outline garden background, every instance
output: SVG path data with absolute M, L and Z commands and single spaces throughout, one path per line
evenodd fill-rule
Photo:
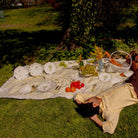
M 4 12 L 4 23 L 1 18 L 0 21 L 0 87 L 12 76 L 14 68 L 20 65 L 29 65 L 35 62 L 43 64 L 49 61 L 70 60 L 78 60 L 81 53 L 83 59 L 90 58 L 90 52 L 94 51 L 94 46 L 96 45 L 103 48 L 104 50 L 108 50 L 110 53 L 116 50 L 123 50 L 130 53 L 133 50 L 138 51 L 138 45 L 137 28 L 138 20 L 137 16 L 138 12 L 138 5 L 136 0 L 122 0 L 121 2 L 118 0 L 100 0 L 96 1 L 92 0 L 74 0 L 40 1 L 36 1 L 28 5 L 23 1 L 18 1 L 23 3 L 23 7 L 13 6 L 9 5 L 16 2 L 7 0 L 4 1 L 0 1 L 1 8 Z M 125 108 L 121 113 L 118 125 L 116 131 L 113 135 L 105 134 L 92 122 L 89 119 L 83 118 L 75 111 L 76 106 L 73 100 L 69 100 L 64 98 L 54 98 L 56 99 L 36 100 L 0 99 L 0 137 L 57 137 L 69 137 L 73 138 L 96 137 L 136 137 L 138 134 L 138 116 L 137 118 L 138 110 L 137 105 Z

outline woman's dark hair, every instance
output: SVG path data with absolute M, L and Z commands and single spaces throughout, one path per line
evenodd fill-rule
M 93 105 L 93 103 L 89 103 L 85 104 L 82 104 L 78 105 L 78 108 L 76 108 L 76 111 L 84 117 L 91 117 L 96 114 L 99 114 L 99 106 L 94 108 Z

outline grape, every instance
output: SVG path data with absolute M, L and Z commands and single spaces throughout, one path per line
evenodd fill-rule
M 92 65 L 88 64 L 86 65 L 81 67 L 81 74 L 85 76 L 85 75 L 89 75 L 98 76 L 98 74 L 95 70 L 95 67 Z
M 59 66 L 62 66 L 66 68 L 68 66 L 64 63 L 66 62 L 60 62 Z

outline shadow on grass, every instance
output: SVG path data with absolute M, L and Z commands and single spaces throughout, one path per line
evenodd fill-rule
M 61 31 L 45 31 L 29 32 L 24 32 L 20 30 L 8 30 L 4 31 L 0 31 L 0 62 L 1 66 L 4 64 L 11 63 L 9 64 L 22 63 L 24 58 L 25 57 L 34 59 L 33 58 L 36 56 L 38 56 L 37 53 L 39 50 L 40 49 L 44 47 L 48 50 L 49 48 L 49 44 L 56 44 L 60 43 L 61 39 L 62 36 Z

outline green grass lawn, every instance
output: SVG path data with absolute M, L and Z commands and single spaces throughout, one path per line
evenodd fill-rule
M 29 100 L 9 99 L 1 98 L 0 101 L 0 137 L 3 138 L 11 137 L 22 138 L 36 138 L 40 137 L 45 138 L 59 138 L 63 137 L 67 138 L 89 138 L 94 137 L 103 138 L 101 137 L 115 138 L 119 137 L 120 138 L 135 138 L 138 134 L 138 108 L 137 104 L 126 108 L 121 112 L 119 122 L 116 130 L 114 134 L 112 135 L 106 133 L 104 134 L 100 128 L 94 123 L 87 118 L 83 118 L 81 115 L 76 112 L 75 108 L 77 107 L 73 100 L 59 97 L 58 98 L 41 100 Z M 3 76 L 0 79 L 0 85 L 2 85 L 8 78 L 12 76 L 13 72 L 12 69 L 13 69 L 12 65 L 5 65 L 0 71 L 0 76 Z M 6 74 L 4 78 L 3 74 Z
M 106 133 L 104 134 L 100 128 L 94 123 L 88 119 L 84 118 L 75 111 L 76 106 L 72 99 L 68 100 L 67 98 L 59 98 L 40 100 L 28 100 L 10 99 L 0 98 L 0 138 L 11 138 L 9 137 L 17 138 L 79 138 L 102 138 L 106 137 L 110 138 L 136 138 L 138 135 L 138 104 L 130 106 L 126 108 L 121 112 L 119 122 L 116 130 L 114 134 L 112 135 Z M 3 52 L 3 63 L 6 63 L 0 69 L 0 87 L 13 75 L 13 70 L 17 62 L 21 62 L 22 57 L 27 60 L 30 54 L 32 56 L 30 57 L 37 56 L 39 49 L 51 46 L 56 45 L 59 41 L 60 27 L 56 25 L 56 20 L 59 13 L 54 11 L 53 11 L 51 7 L 43 7 L 39 8 L 35 7 L 34 8 L 22 9 L 14 10 L 16 9 L 9 10 L 5 10 L 5 22 L 0 22 L 0 47 L 1 55 Z M 17 57 L 21 60 L 16 59 Z M 10 59 L 15 59 L 11 61 Z
M 0 30 L 14 29 L 18 29 L 26 31 L 31 31 L 48 30 L 59 30 L 62 28 L 58 26 L 56 20 L 59 14 L 58 12 L 54 11 L 52 7 L 47 6 L 45 7 L 36 7 L 24 9 L 25 8 L 17 9 L 4 10 L 4 14 L 5 18 L 3 19 L 5 20 L 3 23 L 1 19 L 0 22 Z
M 105 137 L 110 138 L 133 138 L 137 137 L 138 133 L 138 108 L 138 104 L 127 107 L 121 112 L 119 122 L 116 130 L 114 134 L 112 135 L 106 133 L 104 134 L 100 128 L 93 122 L 87 118 L 83 118 L 81 115 L 76 112 L 75 108 L 77 107 L 73 100 L 59 97 L 58 98 L 41 100 L 29 100 L 9 99 L 1 98 L 0 101 L 0 137 L 3 138 L 11 137 L 18 138 L 36 138 L 40 137 L 45 138 L 59 138 L 63 137 L 67 138 L 87 138 L 96 137 L 100 138 Z M 0 86 L 8 80 L 13 74 L 13 65 L 5 65 L 0 70 Z
M 100 128 L 95 124 L 93 122 L 86 118 L 82 118 L 80 115 L 76 113 L 75 109 L 76 107 L 75 102 L 74 104 L 72 100 L 70 100 L 63 98 L 54 98 L 56 99 L 36 100 L 27 100 L 5 99 L 1 99 L 0 102 L 0 137 L 5 138 L 9 137 L 36 138 L 40 137 L 45 138 L 52 138 L 59 137 L 59 138 L 63 137 L 76 138 L 107 137 L 132 138 L 130 137 L 135 138 L 138 134 L 138 129 L 137 125 L 138 121 L 137 113 L 138 113 L 137 109 L 137 105 L 132 106 L 127 108 L 122 111 L 120 117 L 118 125 L 115 133 L 112 135 L 106 133 L 104 134 Z

